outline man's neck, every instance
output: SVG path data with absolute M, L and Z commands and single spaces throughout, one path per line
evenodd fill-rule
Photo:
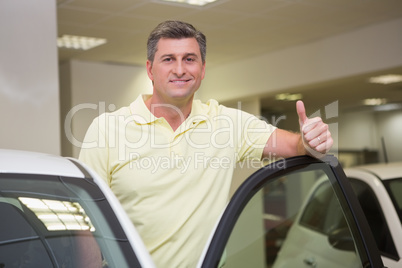
M 161 117 L 165 118 L 174 131 L 184 122 L 189 115 L 191 111 L 193 97 L 189 100 L 179 102 L 178 100 L 174 103 L 170 103 L 158 100 L 156 97 L 152 96 L 149 99 L 145 100 L 145 104 L 152 114 L 156 117 Z

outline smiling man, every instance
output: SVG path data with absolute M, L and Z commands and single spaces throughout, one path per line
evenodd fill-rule
M 299 101 L 296 106 L 302 135 L 279 129 L 252 115 L 238 110 L 225 107 L 212 100 L 205 103 L 194 99 L 194 94 L 198 90 L 205 75 L 206 57 L 206 37 L 190 24 L 178 21 L 167 21 L 158 25 L 150 35 L 148 41 L 148 59 L 146 65 L 148 75 L 153 85 L 153 95 L 141 95 L 131 104 L 112 113 L 103 114 L 94 120 L 87 132 L 80 155 L 80 160 L 88 164 L 108 183 L 139 232 L 158 267 L 195 267 L 208 238 L 218 218 L 228 201 L 231 182 L 236 162 L 248 159 L 260 160 L 272 155 L 277 158 L 308 154 L 318 157 L 325 155 L 331 147 L 333 142 L 327 125 L 319 118 L 307 119 L 303 103 Z

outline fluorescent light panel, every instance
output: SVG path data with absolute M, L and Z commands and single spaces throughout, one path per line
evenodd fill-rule
M 369 81 L 371 83 L 388 84 L 400 82 L 402 82 L 402 75 L 396 74 L 387 74 L 389 75 L 384 75 L 373 77 L 370 78 Z
M 280 94 L 278 94 L 275 96 L 276 100 L 289 101 L 295 101 L 299 100 L 303 98 L 302 94 L 298 93 L 299 94 L 282 93 Z
M 161 1 L 169 2 L 180 3 L 192 5 L 197 6 L 203 6 L 210 3 L 217 1 L 218 0 L 163 0 Z
M 371 106 L 376 106 L 383 105 L 387 103 L 387 100 L 383 98 L 369 98 L 371 99 L 367 99 L 363 100 L 364 105 Z
M 64 36 L 58 38 L 57 40 L 57 44 L 59 48 L 63 48 L 81 50 L 88 50 L 106 43 L 107 41 L 106 39 L 100 38 L 82 36 L 68 35 L 62 35 Z

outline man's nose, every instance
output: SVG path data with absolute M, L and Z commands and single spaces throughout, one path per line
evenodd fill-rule
M 174 67 L 174 68 L 173 72 L 179 77 L 183 76 L 185 73 L 185 67 L 182 61 L 177 61 Z

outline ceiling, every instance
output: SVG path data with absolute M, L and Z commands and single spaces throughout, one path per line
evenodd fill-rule
M 398 0 L 249 0 L 223 0 L 201 7 L 193 7 L 180 4 L 164 3 L 159 0 L 57 0 L 58 35 L 69 34 L 107 38 L 109 42 L 91 50 L 79 51 L 59 49 L 59 61 L 75 59 L 144 66 L 146 61 L 146 41 L 149 33 L 161 20 L 176 19 L 190 22 L 206 34 L 208 41 L 208 53 L 207 57 L 209 66 L 223 64 L 293 46 L 299 45 L 354 30 L 366 26 L 402 17 L 402 1 Z M 402 83 L 383 86 L 366 83 L 369 74 L 321 84 L 303 91 L 305 101 L 313 103 L 317 96 L 313 89 L 320 89 L 320 102 L 339 100 L 341 109 L 356 109 L 361 99 L 377 97 L 388 98 L 394 102 L 402 102 Z M 273 96 L 266 95 L 262 100 L 262 106 L 275 111 L 294 109 L 294 103 L 283 103 L 275 100 Z M 383 71 L 402 74 L 402 67 Z

